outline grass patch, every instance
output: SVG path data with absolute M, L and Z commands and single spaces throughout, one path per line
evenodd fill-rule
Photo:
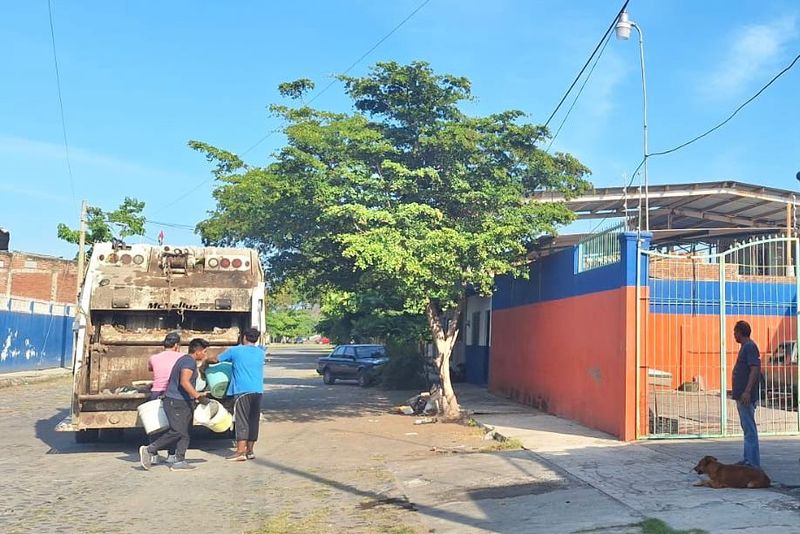
M 300 518 L 292 518 L 289 513 L 284 513 L 271 517 L 259 528 L 248 533 L 249 534 L 305 534 L 310 532 L 321 533 L 332 532 L 325 522 L 329 512 L 327 509 L 321 509 L 307 516 Z
M 705 530 L 698 529 L 682 530 L 677 530 L 672 528 L 663 521 L 653 518 L 645 520 L 638 524 L 643 534 L 706 534 Z
M 519 450 L 524 448 L 522 443 L 519 439 L 515 438 L 509 438 L 511 439 L 497 440 L 492 444 L 482 450 L 489 451 L 498 451 Z

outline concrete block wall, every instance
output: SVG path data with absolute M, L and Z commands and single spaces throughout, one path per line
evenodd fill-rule
M 0 296 L 21 298 L 62 303 L 75 303 L 77 290 L 77 266 L 75 261 L 41 255 L 22 252 L 0 251 Z

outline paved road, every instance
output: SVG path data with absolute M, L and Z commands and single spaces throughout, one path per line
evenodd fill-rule
M 257 460 L 233 464 L 223 461 L 232 442 L 207 435 L 194 439 L 187 458 L 199 468 L 191 472 L 175 473 L 162 466 L 145 473 L 138 464 L 137 448 L 144 434 L 127 433 L 123 441 L 80 445 L 74 443 L 71 434 L 54 432 L 55 424 L 66 415 L 70 392 L 70 379 L 5 388 L 0 403 L 0 480 L 4 481 L 0 498 L 0 532 L 147 532 L 197 528 L 212 532 L 241 532 L 267 525 L 272 531 L 337 532 L 349 529 L 355 532 L 426 532 L 423 514 L 407 511 L 389 464 L 435 456 L 438 450 L 468 450 L 484 444 L 481 433 L 462 425 L 413 425 L 414 419 L 385 413 L 390 406 L 408 397 L 408 392 L 387 393 L 376 388 L 362 389 L 353 384 L 324 385 L 313 369 L 319 352 L 297 350 L 276 354 L 268 365 L 261 437 L 256 447 Z

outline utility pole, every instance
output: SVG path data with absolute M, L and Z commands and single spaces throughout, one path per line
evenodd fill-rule
M 87 205 L 84 199 L 81 204 L 80 221 L 79 246 L 78 263 L 77 270 L 78 272 L 77 279 L 78 308 L 80 305 L 80 295 L 84 277 L 85 247 L 86 221 Z
M 80 218 L 79 251 L 77 263 L 76 288 L 76 302 L 73 325 L 72 329 L 74 334 L 73 339 L 74 346 L 73 350 L 76 355 L 80 349 L 77 344 L 81 327 L 81 319 L 82 315 L 81 308 L 81 297 L 84 278 L 85 250 L 86 219 L 87 209 L 87 205 L 84 199 L 81 204 Z M 76 361 L 73 357 L 72 365 L 74 374 Z M 75 409 L 73 405 L 73 414 Z

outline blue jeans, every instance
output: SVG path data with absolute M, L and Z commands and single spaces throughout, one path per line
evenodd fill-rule
M 755 411 L 756 403 L 754 402 L 748 405 L 743 404 L 737 400 L 737 408 L 741 425 L 744 435 L 744 462 L 748 465 L 756 467 L 760 467 L 760 458 L 757 428 L 755 420 Z

